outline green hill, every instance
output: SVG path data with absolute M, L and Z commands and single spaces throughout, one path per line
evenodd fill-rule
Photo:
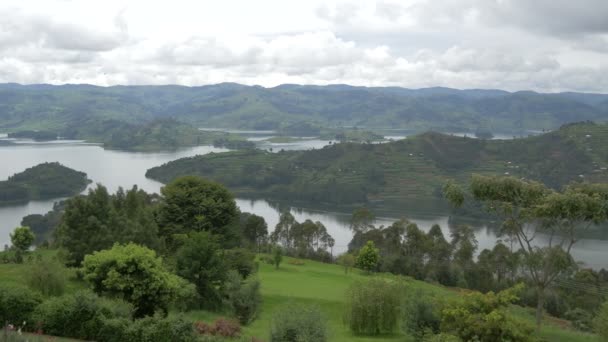
M 608 180 L 608 124 L 579 123 L 565 126 L 556 131 L 533 137 L 509 140 L 487 140 L 459 137 L 430 132 L 399 141 L 381 144 L 334 144 L 319 150 L 271 153 L 257 150 L 212 154 L 181 159 L 147 170 L 146 177 L 165 182 L 182 175 L 199 175 L 222 183 L 238 194 L 319 203 L 345 204 L 378 203 L 385 207 L 398 207 L 408 203 L 436 202 L 441 196 L 441 188 L 446 181 L 452 179 L 462 183 L 466 183 L 472 173 L 489 174 L 506 174 L 541 181 L 551 187 L 558 188 L 572 181 L 585 181 L 599 182 Z
M 0 84 L 0 130 L 10 132 L 22 130 L 35 130 L 68 131 L 94 124 L 116 121 L 139 124 L 161 118 L 171 118 L 201 126 L 232 128 L 287 130 L 293 125 L 304 122 L 319 127 L 334 127 L 355 126 L 369 128 L 399 128 L 417 132 L 432 130 L 461 132 L 466 131 L 472 132 L 481 127 L 493 132 L 522 134 L 531 130 L 554 129 L 565 123 L 582 120 L 605 121 L 608 117 L 608 95 L 575 93 L 545 94 L 530 92 L 508 92 L 497 90 L 460 90 L 444 88 L 409 89 L 394 87 L 382 87 L 374 88 L 339 85 L 320 86 L 286 85 L 270 88 L 225 83 L 214 85 L 195 87 L 171 86 L 124 86 L 100 87 L 89 85 L 36 85 Z
M 53 163 L 43 163 L 27 169 L 20 173 L 15 174 L 5 181 L 0 181 L 0 204 L 6 204 L 22 202 L 39 199 L 46 199 L 71 196 L 75 195 L 84 190 L 90 182 L 85 173 L 74 170 L 55 162 Z

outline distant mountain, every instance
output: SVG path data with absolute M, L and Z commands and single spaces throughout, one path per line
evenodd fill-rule
M 165 183 L 181 175 L 198 175 L 223 183 L 237 194 L 311 203 L 350 204 L 381 203 L 384 208 L 399 208 L 409 204 L 440 200 L 442 186 L 450 179 L 463 184 L 467 183 L 472 173 L 516 176 L 540 181 L 557 190 L 568 183 L 581 181 L 608 182 L 608 124 L 579 123 L 566 125 L 558 130 L 534 137 L 510 140 L 484 140 L 460 137 L 430 132 L 394 142 L 382 144 L 333 144 L 319 150 L 271 153 L 257 150 L 222 153 L 180 159 L 148 170 L 146 176 Z
M 398 128 L 421 132 L 429 130 L 446 131 L 474 131 L 480 127 L 498 133 L 526 133 L 532 130 L 550 130 L 572 121 L 591 120 L 600 122 L 608 120 L 608 95 L 575 93 L 544 94 L 533 92 L 511 92 L 479 89 L 463 90 L 439 87 L 420 89 L 410 89 L 395 87 L 361 87 L 345 85 L 314 86 L 288 84 L 270 88 L 227 83 L 196 87 L 174 86 L 123 86 L 101 87 L 89 85 L 22 85 L 0 84 L 0 131 L 33 130 L 57 130 L 96 125 L 108 120 L 139 124 L 169 117 L 198 126 L 256 129 L 277 129 L 303 122 L 321 127 L 355 126 L 369 128 Z

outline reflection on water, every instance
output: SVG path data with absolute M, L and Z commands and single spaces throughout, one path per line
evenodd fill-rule
M 99 146 L 81 143 L 39 144 L 0 146 L 0 179 L 4 179 L 13 174 L 40 163 L 57 161 L 68 167 L 85 172 L 94 183 L 98 182 L 103 184 L 113 193 L 120 186 L 128 188 L 135 184 L 149 192 L 158 192 L 162 184 L 144 177 L 147 169 L 179 158 L 214 152 L 226 151 L 226 149 L 203 146 L 185 149 L 174 152 L 152 153 L 139 153 L 105 150 Z M 322 210 L 292 206 L 282 206 L 262 200 L 236 199 L 241 211 L 254 213 L 265 218 L 271 231 L 277 223 L 280 210 L 289 209 L 299 222 L 309 219 L 322 222 L 336 241 L 333 254 L 345 251 L 351 238 L 349 223 L 351 209 L 328 209 Z M 424 208 L 405 206 L 402 211 L 378 211 L 379 217 L 375 224 L 387 226 L 398 219 L 406 217 L 417 224 L 422 230 L 427 231 L 435 224 L 440 225 L 447 240 L 450 235 L 450 223 L 448 217 L 435 205 L 429 205 Z M 52 209 L 54 200 L 48 201 L 31 201 L 26 204 L 0 207 L 0 246 L 9 244 L 9 234 L 20 222 L 22 217 L 29 214 L 42 214 Z M 575 259 L 584 261 L 588 265 L 595 268 L 608 267 L 608 241 L 597 239 L 582 239 L 574 246 L 573 253 Z M 496 230 L 481 222 L 473 225 L 479 245 L 479 250 L 493 247 L 497 239 Z M 301 149 L 317 146 L 306 141 L 299 141 L 300 146 L 293 147 Z M 536 241 L 542 245 L 548 241 L 547 237 L 540 235 Z

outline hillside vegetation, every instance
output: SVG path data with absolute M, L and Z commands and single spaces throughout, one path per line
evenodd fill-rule
M 346 291 L 355 281 L 376 278 L 401 279 L 405 281 L 410 292 L 421 291 L 446 299 L 456 299 L 462 294 L 468 291 L 448 288 L 414 280 L 410 278 L 398 277 L 389 274 L 367 275 L 358 270 L 345 274 L 341 266 L 306 260 L 297 260 L 288 257 L 279 269 L 261 262 L 258 275 L 261 282 L 262 308 L 259 317 L 249 326 L 243 327 L 243 335 L 256 337 L 265 339 L 268 335 L 271 317 L 283 305 L 290 302 L 300 305 L 317 305 L 327 319 L 330 336 L 329 341 L 341 342 L 352 341 L 414 341 L 413 337 L 398 333 L 386 336 L 371 337 L 353 335 L 342 321 L 342 317 L 346 304 Z M 576 331 L 568 326 L 567 322 L 548 317 L 540 335 L 549 341 L 563 342 L 590 341 L 598 340 L 596 335 Z M 0 273 L 4 275 L 0 280 L 0 287 L 26 287 L 27 272 L 30 268 L 30 264 L 0 264 Z M 87 288 L 87 284 L 75 277 L 73 269 L 68 269 L 69 280 L 66 284 L 66 293 L 70 294 Z M 223 315 L 201 310 L 186 311 L 186 317 L 193 320 L 211 321 Z M 514 306 L 511 310 L 516 317 L 527 324 L 531 324 L 533 320 L 531 309 Z M 48 259 L 55 255 L 57 251 L 40 249 L 34 253 Z M 179 315 L 176 311 L 170 315 Z
M 588 123 L 567 125 L 554 132 L 528 138 L 509 140 L 484 140 L 459 137 L 430 132 L 399 141 L 381 144 L 334 144 L 319 150 L 305 151 L 284 151 L 276 153 L 254 150 L 212 154 L 180 159 L 149 170 L 145 176 L 165 183 L 181 175 L 199 175 L 223 183 L 237 193 L 274 198 L 340 204 L 381 203 L 385 207 L 398 206 L 406 202 L 434 201 L 441 196 L 441 188 L 448 179 L 466 183 L 472 173 L 484 174 L 511 175 L 539 181 L 557 189 L 572 181 L 583 181 L 602 182 L 608 180 L 608 153 L 606 142 L 608 138 L 608 125 Z
M 30 200 L 73 196 L 84 190 L 89 182 L 85 173 L 74 170 L 55 162 L 53 163 L 43 163 L 27 169 L 20 173 L 15 174 L 5 181 L 0 181 L 0 205 L 5 204 L 23 202 Z
M 418 132 L 429 130 L 452 131 L 474 131 L 481 128 L 500 133 L 513 132 L 519 134 L 532 130 L 554 129 L 565 123 L 580 120 L 604 121 L 608 116 L 608 95 L 574 93 L 546 94 L 531 92 L 510 93 L 498 90 L 460 90 L 445 88 L 409 89 L 394 87 L 372 88 L 341 85 L 319 86 L 283 85 L 273 88 L 225 83 L 214 85 L 195 87 L 169 86 L 126 86 L 100 87 L 88 85 L 67 85 L 63 86 L 0 84 L 0 131 L 33 130 L 72 130 L 116 121 L 138 124 L 168 117 L 202 126 L 214 127 L 282 130 L 291 132 L 294 124 L 306 123 L 318 127 L 357 126 L 371 128 L 400 128 Z

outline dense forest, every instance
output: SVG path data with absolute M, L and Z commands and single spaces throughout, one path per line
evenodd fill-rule
M 509 92 L 497 90 L 460 90 L 444 88 L 409 89 L 394 87 L 356 87 L 344 85 L 316 86 L 286 85 L 270 88 L 225 83 L 214 85 L 195 87 L 171 86 L 128 86 L 100 87 L 89 85 L 30 85 L 0 84 L 0 131 L 34 130 L 58 132 L 88 126 L 103 126 L 114 121 L 138 124 L 169 117 L 200 126 L 213 127 L 284 130 L 288 134 L 308 134 L 322 127 L 355 126 L 369 128 L 399 128 L 419 132 L 430 130 L 461 132 L 474 132 L 479 129 L 503 133 L 525 134 L 532 130 L 550 130 L 572 121 L 588 120 L 603 121 L 608 117 L 608 95 L 575 93 L 544 94 L 532 92 Z M 293 126 L 301 123 L 311 124 L 312 130 Z
M 84 190 L 90 182 L 85 173 L 74 170 L 55 162 L 53 163 L 43 163 L 27 169 L 22 172 L 9 177 L 7 181 L 0 181 L 0 204 L 5 204 L 23 202 L 30 200 L 43 199 L 72 196 Z
M 540 181 L 552 188 L 557 189 L 570 182 L 584 180 L 601 182 L 608 178 L 608 151 L 605 143 L 608 138 L 608 125 L 588 122 L 566 125 L 555 131 L 543 135 L 520 139 L 506 140 L 485 140 L 453 136 L 430 132 L 399 141 L 380 144 L 334 144 L 318 150 L 306 151 L 287 151 L 272 153 L 257 150 L 232 152 L 184 158 L 148 170 L 146 177 L 166 182 L 181 175 L 200 175 L 223 183 L 239 194 L 323 203 L 344 204 L 374 203 L 397 208 L 405 202 L 432 201 L 441 197 L 441 189 L 447 180 L 455 180 L 461 184 L 467 183 L 471 173 L 509 175 Z

